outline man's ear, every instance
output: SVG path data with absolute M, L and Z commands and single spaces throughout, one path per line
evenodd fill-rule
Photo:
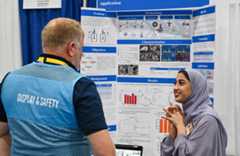
M 75 54 L 76 49 L 75 51 L 76 47 L 76 43 L 74 42 L 70 42 L 68 43 L 66 49 L 67 47 L 66 51 L 67 49 L 67 54 L 71 57 L 73 57 Z

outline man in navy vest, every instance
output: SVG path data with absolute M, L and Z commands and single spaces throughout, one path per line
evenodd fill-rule
M 42 32 L 42 44 L 44 53 L 33 63 L 26 65 L 19 69 L 11 72 L 6 75 L 0 86 L 0 137 L 10 132 L 11 140 L 11 156 L 90 156 L 94 153 L 94 156 L 115 156 L 115 148 L 108 132 L 105 120 L 100 97 L 93 81 L 83 76 L 79 72 L 81 59 L 83 55 L 82 50 L 84 35 L 79 22 L 66 18 L 57 18 L 50 21 L 44 28 Z

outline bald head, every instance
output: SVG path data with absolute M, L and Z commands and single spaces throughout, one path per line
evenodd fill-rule
M 42 46 L 44 50 L 56 50 L 63 49 L 69 42 L 74 41 L 77 43 L 78 43 L 82 40 L 84 35 L 79 22 L 75 20 L 67 18 L 56 18 L 52 20 L 43 28 L 41 36 L 42 38 Z

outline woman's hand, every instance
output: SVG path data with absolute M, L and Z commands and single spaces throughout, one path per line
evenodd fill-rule
M 166 109 L 165 108 L 163 109 L 166 113 L 166 116 L 164 118 L 170 121 L 172 125 L 170 127 L 170 133 L 169 135 L 174 139 L 175 139 L 177 134 L 185 134 L 184 118 L 183 113 L 178 105 L 175 105 L 171 106 Z
M 177 135 L 177 130 L 175 126 L 170 122 L 169 125 L 170 123 L 169 130 L 169 135 L 174 141 Z

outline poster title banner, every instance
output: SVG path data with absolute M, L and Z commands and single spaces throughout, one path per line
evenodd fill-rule
M 110 11 L 118 11 L 137 10 L 156 9 L 178 8 L 199 7 L 202 6 L 207 5 L 209 4 L 209 0 L 166 0 L 158 0 L 150 1 L 146 2 L 146 0 L 136 0 L 138 1 L 130 0 L 98 0 L 97 3 L 97 7 L 100 8 L 104 8 Z

